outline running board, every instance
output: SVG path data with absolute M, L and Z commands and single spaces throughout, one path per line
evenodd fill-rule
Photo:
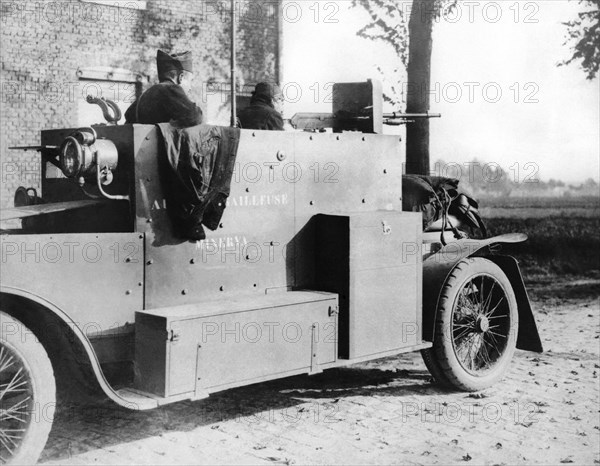
M 337 367 L 341 367 L 388 357 L 394 356 L 405 353 L 418 351 L 430 348 L 433 346 L 433 342 L 423 341 L 420 344 L 414 345 L 374 354 L 359 357 L 351 359 L 338 359 L 335 363 L 321 366 L 323 369 L 327 369 Z
M 276 380 L 298 375 L 312 375 L 312 373 L 303 370 L 286 373 L 277 374 L 270 377 L 263 377 L 262 379 L 236 383 L 214 388 L 210 392 L 204 391 L 189 392 L 174 396 L 164 397 L 133 388 L 124 388 L 117 391 L 118 396 L 127 402 L 127 408 L 134 410 L 147 410 L 152 409 L 169 404 L 187 400 L 195 401 L 207 398 L 210 394 L 223 391 L 231 388 Z M 399 354 L 427 349 L 432 347 L 433 343 L 424 341 L 420 344 L 352 359 L 339 359 L 334 362 L 320 365 L 320 368 L 324 370 L 338 367 L 342 367 L 359 363 L 397 355 Z
M 162 397 L 133 388 L 122 388 L 116 392 L 121 398 L 125 400 L 128 404 L 127 408 L 141 411 L 153 409 L 157 408 L 157 407 L 181 401 L 190 400 L 196 401 L 207 397 L 207 395 L 196 398 L 192 396 L 193 394 L 188 393 L 176 396 L 166 397 Z

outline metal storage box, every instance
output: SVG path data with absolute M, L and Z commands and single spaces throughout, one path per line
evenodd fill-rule
M 335 294 L 319 292 L 298 291 L 294 292 L 278 292 L 271 294 L 209 302 L 160 310 L 136 312 L 136 389 L 161 397 L 181 396 L 199 398 L 215 391 L 294 374 L 320 372 L 319 366 L 336 361 L 338 300 Z

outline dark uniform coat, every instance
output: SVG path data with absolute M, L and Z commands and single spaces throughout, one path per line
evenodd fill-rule
M 284 130 L 284 125 L 283 120 L 281 115 L 274 107 L 270 98 L 263 95 L 256 95 L 252 97 L 250 105 L 241 111 L 238 115 L 242 129 L 277 130 Z
M 141 97 L 129 107 L 125 114 L 126 119 L 126 123 L 131 124 L 135 123 L 146 124 L 171 123 L 179 127 L 186 127 L 195 126 L 202 123 L 202 110 L 188 98 L 183 88 L 171 81 L 167 80 L 153 86 L 143 93 Z

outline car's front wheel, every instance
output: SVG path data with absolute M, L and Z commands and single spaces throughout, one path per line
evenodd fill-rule
M 436 319 L 435 333 L 433 347 L 423 352 L 423 357 L 431 373 L 439 383 L 468 391 L 482 390 L 492 385 L 502 378 L 514 354 L 518 330 L 518 312 L 516 298 L 510 282 L 500 267 L 489 260 L 477 257 L 463 260 L 454 268 L 441 291 Z

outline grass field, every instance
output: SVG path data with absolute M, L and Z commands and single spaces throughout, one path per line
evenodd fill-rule
M 600 198 L 581 197 L 583 198 L 496 198 L 480 199 L 480 212 L 492 236 L 512 232 L 521 232 L 528 235 L 529 241 L 520 244 L 503 246 L 503 251 L 515 256 L 519 260 L 526 275 L 574 274 L 584 275 L 600 271 Z

